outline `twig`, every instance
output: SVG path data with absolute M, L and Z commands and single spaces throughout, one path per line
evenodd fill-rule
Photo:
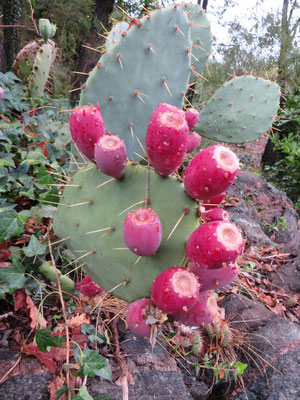
M 31 18 L 35 28 L 36 33 L 39 35 L 40 35 L 40 33 L 38 29 L 33 16 L 34 12 L 32 5 L 31 0 L 28 0 L 29 5 L 31 10 Z
M 0 381 L 0 385 L 5 381 L 7 377 L 18 364 L 20 362 L 22 354 L 21 356 L 21 353 L 20 353 L 18 358 L 14 365 L 4 374 Z
M 63 313 L 66 336 L 66 364 L 69 365 L 70 363 L 70 344 L 69 329 L 67 321 L 67 315 L 66 311 L 65 304 L 63 297 L 62 289 L 60 280 L 56 264 L 54 258 L 52 250 L 52 247 L 50 239 L 50 235 L 48 235 L 48 245 L 52 264 L 55 269 L 56 277 L 58 285 L 60 300 L 62 305 L 62 309 Z M 66 373 L 66 380 L 68 391 L 68 399 L 72 398 L 71 397 L 70 388 L 70 381 L 69 370 L 67 370 Z
M 122 386 L 123 400 L 128 400 L 129 393 L 128 388 L 128 373 L 127 366 L 123 359 L 121 358 L 120 351 L 119 335 L 118 334 L 117 325 L 119 318 L 115 318 L 111 323 L 112 332 L 113 336 L 113 339 L 115 346 L 114 354 L 117 361 L 120 367 L 121 373 L 120 377 L 118 379 Z

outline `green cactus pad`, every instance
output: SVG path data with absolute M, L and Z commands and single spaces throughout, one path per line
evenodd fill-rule
M 30 97 L 38 97 L 42 96 L 44 89 L 48 79 L 51 64 L 52 56 L 51 48 L 45 42 L 40 48 L 37 53 L 33 66 L 32 72 L 29 79 L 28 92 Z
M 127 31 L 129 26 L 129 25 L 127 22 L 123 21 L 118 23 L 117 23 L 110 32 L 107 37 L 106 44 L 105 42 L 105 47 L 108 49 L 110 49 L 116 41 L 122 37 L 122 33 Z
M 142 153 L 138 139 L 144 146 L 148 122 L 154 110 L 159 104 L 164 102 L 181 108 L 190 77 L 191 56 L 188 50 L 191 46 L 188 18 L 182 8 L 178 6 L 170 6 L 163 9 L 158 9 L 141 20 L 142 24 L 139 28 L 135 25 L 131 27 L 126 36 L 114 44 L 109 51 L 101 57 L 99 62 L 87 80 L 86 86 L 81 93 L 80 105 L 95 104 L 99 103 L 107 131 L 120 136 L 125 141 L 128 157 L 134 160 L 140 161 L 140 157 L 136 153 Z
M 211 30 L 210 22 L 206 14 L 202 9 L 200 5 L 192 3 L 184 3 L 185 10 L 188 14 L 188 18 L 190 22 L 190 30 L 192 45 L 192 53 L 196 58 L 193 57 L 191 61 L 192 63 L 192 67 L 197 73 L 202 74 L 206 67 L 211 50 L 213 36 Z M 193 82 L 197 80 L 197 76 L 195 73 L 191 73 L 190 81 Z
M 183 186 L 175 177 L 163 178 L 157 175 L 153 171 L 149 171 L 149 183 L 147 195 L 151 200 L 149 207 L 155 211 L 161 220 L 163 232 L 162 242 L 156 254 L 152 256 L 139 258 L 126 248 L 123 238 L 123 224 L 126 217 L 129 212 L 144 205 L 147 177 L 147 168 L 139 165 L 128 164 L 125 173 L 125 177 L 122 181 L 116 180 L 100 172 L 97 167 L 90 164 L 76 173 L 71 182 L 72 186 L 65 187 L 63 202 L 58 208 L 58 212 L 54 219 L 54 229 L 57 235 L 63 238 L 71 236 L 67 246 L 80 257 L 85 256 L 77 262 L 87 262 L 84 268 L 96 283 L 106 290 L 111 290 L 125 280 L 129 279 L 128 284 L 119 286 L 113 293 L 117 296 L 127 301 L 133 301 L 140 298 L 150 296 L 152 281 L 164 270 L 173 265 L 178 265 L 182 262 L 185 251 L 185 243 L 188 237 L 198 227 L 197 203 L 185 194 Z M 167 238 L 186 209 L 190 211 L 185 214 L 168 240 Z M 103 230 L 96 233 L 89 233 L 97 230 Z
M 217 90 L 213 96 L 199 113 L 199 122 L 194 129 L 203 136 L 210 139 L 223 142 L 236 143 L 242 143 L 256 140 L 262 134 L 268 131 L 276 117 L 279 104 L 280 90 L 279 86 L 273 82 L 251 76 L 237 77 L 224 84 L 221 88 Z
M 50 21 L 47 19 L 43 19 L 43 18 L 39 20 L 39 28 L 40 34 L 41 34 L 43 38 L 45 43 L 47 43 L 48 39 L 51 37 L 52 29 Z

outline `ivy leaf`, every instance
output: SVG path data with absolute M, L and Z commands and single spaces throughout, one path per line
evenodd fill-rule
M 83 376 L 88 375 L 86 376 L 92 377 L 99 376 L 105 379 L 110 380 L 112 379 L 112 374 L 110 366 L 108 360 L 104 357 L 100 355 L 98 351 L 94 350 L 86 349 L 82 351 L 84 352 L 74 351 L 74 357 L 76 361 L 80 366 L 80 370 L 73 375 L 76 376 Z
M 244 371 L 247 367 L 248 365 L 244 363 L 238 361 L 235 366 L 236 368 L 236 369 L 234 373 L 234 377 L 235 381 L 237 380 L 237 376 L 240 375 L 242 375 Z
M 65 345 L 62 344 L 63 341 L 65 341 L 65 337 L 61 336 L 52 336 L 50 333 L 50 327 L 49 327 L 45 329 L 41 329 L 37 328 L 36 331 L 36 337 L 35 335 L 36 343 L 37 345 L 40 350 L 45 353 L 47 351 L 47 347 L 56 347 L 65 348 Z
M 87 324 L 88 323 L 83 323 L 81 326 L 81 333 L 85 334 L 89 339 L 92 343 L 98 342 L 100 344 L 107 343 L 107 341 L 105 337 L 98 332 L 97 331 L 95 327 L 95 326 Z
M 29 242 L 28 246 L 23 250 L 26 256 L 29 257 L 33 257 L 37 255 L 42 255 L 44 254 L 46 249 L 46 245 L 40 243 L 38 239 L 37 239 L 35 235 L 32 235 Z
M 62 395 L 68 392 L 68 390 L 67 386 L 63 385 L 58 391 L 57 389 L 56 396 L 55 400 L 59 400 Z
M 0 242 L 2 242 L 10 239 L 15 236 L 20 236 L 24 231 L 24 226 L 22 221 L 15 210 L 6 210 L 2 208 L 0 210 Z
M 73 399 L 70 400 L 93 400 L 92 396 L 88 393 L 86 386 L 81 386 L 79 391 L 78 394 L 71 398 Z
M 14 259 L 13 265 L 10 266 L 2 269 L 0 269 L 0 280 L 7 282 L 9 286 L 9 288 L 17 289 L 21 289 L 24 287 L 25 283 L 25 278 L 24 271 L 25 273 L 25 268 L 22 264 L 15 260 Z

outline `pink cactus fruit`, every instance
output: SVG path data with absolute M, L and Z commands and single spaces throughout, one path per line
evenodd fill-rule
M 194 157 L 185 171 L 184 185 L 187 194 L 193 198 L 199 200 L 208 200 L 224 191 L 235 182 L 237 176 L 239 171 L 239 161 L 237 156 L 229 149 L 220 145 L 212 146 L 202 150 Z
M 183 309 L 183 307 L 191 307 L 198 295 L 199 291 L 199 284 L 196 276 L 185 268 L 174 266 L 167 269 L 157 276 L 152 285 L 151 297 L 155 304 L 163 311 L 169 314 L 175 314 L 180 313 Z
M 190 260 L 213 269 L 222 267 L 229 263 L 234 263 L 238 255 L 242 254 L 244 246 L 244 241 L 240 230 L 232 223 L 225 221 L 213 221 L 204 224 L 197 228 L 189 237 L 186 244 L 186 253 Z
M 123 227 L 123 238 L 128 248 L 134 253 L 139 256 L 149 256 L 155 254 L 160 245 L 162 237 L 162 227 L 160 219 L 152 209 L 146 208 L 140 208 L 130 212 L 125 219 Z
M 190 132 L 188 138 L 188 143 L 187 152 L 188 154 L 192 152 L 200 146 L 201 140 L 202 139 L 200 135 L 198 133 L 194 132 Z
M 226 196 L 226 192 L 222 192 L 222 193 L 210 199 L 205 201 L 201 204 L 205 209 L 207 211 L 214 209 L 220 205 L 225 198 Z
M 233 263 L 217 269 L 209 269 L 199 264 L 194 262 L 189 265 L 188 269 L 195 274 L 198 278 L 200 285 L 201 292 L 202 291 L 216 289 L 221 288 L 228 285 L 236 279 L 239 271 L 239 267 L 237 263 Z
M 209 323 L 213 321 L 215 315 L 216 315 L 218 307 L 216 300 L 213 294 L 210 295 L 208 291 L 201 291 L 192 305 L 192 306 L 185 308 L 178 314 L 174 315 L 174 319 L 188 326 L 201 326 Z
M 95 143 L 94 157 L 97 165 L 100 170 L 105 174 L 113 177 L 117 179 L 123 179 L 125 172 L 125 168 L 127 161 L 127 153 L 125 143 L 117 136 L 109 133 L 106 135 L 101 136 L 99 140 Z
M 151 299 L 144 298 L 135 301 L 130 304 L 127 311 L 126 318 L 127 323 L 129 328 L 136 334 L 142 336 L 150 337 L 151 331 L 151 325 L 146 324 L 146 320 L 147 316 L 146 315 L 147 309 L 150 305 L 152 303 Z
M 96 143 L 105 133 L 105 128 L 102 115 L 101 116 L 99 105 L 97 105 L 97 108 L 88 104 L 87 106 L 80 106 L 74 109 L 71 116 L 70 121 L 70 129 L 72 137 L 75 143 L 79 150 L 83 154 L 89 159 L 94 162 L 94 148 Z
M 189 130 L 192 130 L 198 122 L 199 120 L 199 112 L 194 108 L 187 108 L 185 112 L 185 118 L 188 124 Z
M 85 278 L 76 284 L 76 290 L 83 294 L 87 296 L 95 296 L 103 292 L 103 289 L 95 283 L 93 282 L 91 277 L 88 274 Z
M 228 212 L 223 209 L 220 208 L 217 208 L 207 211 L 201 213 L 201 215 L 205 220 L 210 221 L 219 221 L 224 220 L 222 221 L 227 221 L 229 220 L 229 216 Z
M 146 139 L 146 146 L 149 160 L 158 174 L 165 177 L 173 173 L 176 169 L 180 167 L 184 159 L 185 154 L 187 150 L 188 138 L 188 126 L 184 116 L 184 112 L 176 107 L 163 103 L 162 102 L 154 111 L 150 119 L 147 130 Z
M 2 100 L 4 93 L 4 91 L 2 87 L 0 87 L 0 100 Z

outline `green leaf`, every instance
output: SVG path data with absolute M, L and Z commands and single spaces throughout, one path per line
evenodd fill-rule
M 78 376 L 84 376 L 86 375 L 90 377 L 100 376 L 101 377 L 108 380 L 111 380 L 112 374 L 110 366 L 108 360 L 100 355 L 98 351 L 94 350 L 86 349 L 82 352 L 74 351 L 74 357 L 76 361 L 80 366 L 80 370 L 73 375 Z
M 68 390 L 67 386 L 63 385 L 58 391 L 57 389 L 56 396 L 55 400 L 59 400 L 62 395 L 68 392 Z
M 92 396 L 88 393 L 86 386 L 81 386 L 79 391 L 78 394 L 71 398 L 73 399 L 70 400 L 93 400 Z
M 29 245 L 23 250 L 26 256 L 29 257 L 33 257 L 37 255 L 42 255 L 44 254 L 46 249 L 46 245 L 40 243 L 38 239 L 37 239 L 35 235 L 32 235 L 30 239 Z
M 15 164 L 13 160 L 14 155 L 12 154 L 4 153 L 0 153 L 0 166 L 6 167 L 4 166 L 15 168 Z
M 94 400 L 109 400 L 109 396 L 107 395 L 101 395 Z
M 2 269 L 0 269 L 0 280 L 8 283 L 10 289 L 11 288 L 16 289 L 20 289 L 24 287 L 25 283 L 25 278 L 24 271 L 25 273 L 25 268 L 22 264 L 15 260 L 14 259 L 13 265 L 10 266 Z
M 81 332 L 87 336 L 92 343 L 98 342 L 100 344 L 106 343 L 106 338 L 98 332 L 97 331 L 95 327 L 95 326 L 87 324 L 88 323 L 83 323 L 81 326 Z
M 15 236 L 20 236 L 24 231 L 24 227 L 23 223 L 18 215 L 15 210 L 6 210 L 2 208 L 0 210 L 0 242 L 8 240 Z
M 47 347 L 56 347 L 65 348 L 65 345 L 62 344 L 63 341 L 65 341 L 65 337 L 61 336 L 51 336 L 50 332 L 51 328 L 49 327 L 45 329 L 41 329 L 37 328 L 35 337 L 37 345 L 40 350 L 45 353 L 47 351 Z
M 46 206 L 38 207 L 40 206 L 35 206 L 30 209 L 30 212 L 32 216 L 37 216 L 43 218 L 53 218 L 58 208 L 50 205 L 44 205 Z
M 247 367 L 247 364 L 242 363 L 238 361 L 236 364 L 236 370 L 234 374 L 234 378 L 236 382 L 237 378 L 237 376 L 240 375 L 242 375 L 244 371 Z

